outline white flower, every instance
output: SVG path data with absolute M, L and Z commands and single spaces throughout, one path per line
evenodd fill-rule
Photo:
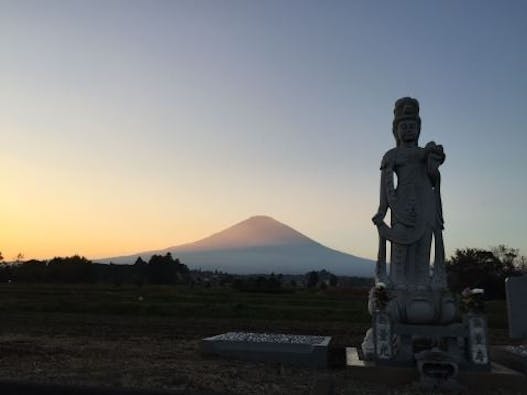
M 482 294 L 484 293 L 484 289 L 479 288 L 475 288 L 471 290 L 472 294 Z
M 383 282 L 378 282 L 376 285 L 377 288 L 385 288 L 386 286 L 387 285 Z

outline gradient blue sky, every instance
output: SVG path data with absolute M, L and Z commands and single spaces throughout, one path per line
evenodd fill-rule
M 460 1 L 97 1 L 0 1 L 0 128 L 3 138 L 0 147 L 0 249 L 9 260 L 20 251 L 28 257 L 42 258 L 77 253 L 93 258 L 137 252 L 196 240 L 255 214 L 267 214 L 336 249 L 372 258 L 376 255 L 377 234 L 370 220 L 378 205 L 379 165 L 383 153 L 394 145 L 391 129 L 394 100 L 409 95 L 420 99 L 423 124 L 420 144 L 433 140 L 444 145 L 448 157 L 442 169 L 446 251 L 469 246 L 486 248 L 503 242 L 527 253 L 527 216 L 523 206 L 527 195 L 527 135 L 525 115 L 527 110 L 527 1 Z

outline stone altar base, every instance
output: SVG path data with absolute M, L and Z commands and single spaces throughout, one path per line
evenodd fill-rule
M 254 361 L 276 362 L 295 366 L 324 368 L 328 367 L 328 347 L 332 337 L 320 336 L 307 336 L 283 334 L 239 332 L 229 332 L 200 340 L 202 353 L 218 355 L 222 357 Z
M 348 347 L 346 350 L 346 365 L 350 376 L 354 379 L 365 381 L 382 382 L 389 385 L 402 385 L 409 384 L 413 382 L 419 382 L 420 376 L 417 368 L 378 365 L 373 361 L 365 361 L 360 359 L 358 351 L 355 347 Z M 474 390 L 478 390 L 501 389 L 520 392 L 525 390 L 527 386 L 527 377 L 516 371 L 496 363 L 491 363 L 491 371 L 466 371 L 460 370 L 457 376 L 457 380 L 461 386 Z

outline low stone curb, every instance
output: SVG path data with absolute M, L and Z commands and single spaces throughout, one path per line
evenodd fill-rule
M 352 347 L 346 348 L 347 358 L 347 371 L 350 378 L 368 382 L 382 382 L 389 385 L 404 385 L 419 381 L 419 374 L 416 368 L 378 366 L 373 362 L 360 360 L 356 349 Z M 460 384 L 472 390 L 502 389 L 521 392 L 527 388 L 527 378 L 524 374 L 497 363 L 492 362 L 491 365 L 491 371 L 487 372 L 483 371 L 460 371 L 457 377 Z
M 202 339 L 200 345 L 202 353 L 243 360 L 281 363 L 296 366 L 318 368 L 328 368 L 328 351 L 331 337 L 323 336 L 308 336 L 268 333 L 230 332 L 219 335 Z
M 490 350 L 492 360 L 493 360 L 511 369 L 527 374 L 527 357 L 525 357 L 513 352 L 508 348 L 511 346 L 492 346 Z

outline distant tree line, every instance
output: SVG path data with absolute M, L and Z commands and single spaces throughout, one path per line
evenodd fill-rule
M 313 271 L 309 272 L 304 275 L 287 275 L 270 273 L 270 275 L 240 276 L 235 277 L 231 276 L 231 284 L 232 288 L 242 291 L 251 292 L 266 292 L 270 293 L 277 292 L 291 292 L 298 288 L 313 288 L 326 289 L 330 287 L 337 287 L 339 283 L 339 277 L 324 269 L 320 271 Z
M 282 286 L 282 282 L 283 278 L 282 274 L 274 275 L 276 274 L 272 273 L 268 276 L 258 275 L 260 276 L 251 276 L 243 278 L 241 277 L 234 278 L 231 284 L 232 288 L 242 291 L 249 292 L 279 293 L 287 292 L 291 292 L 291 288 Z
M 110 283 L 115 285 L 128 284 L 134 284 L 140 286 L 144 284 L 172 284 L 188 282 L 189 276 L 189 268 L 178 260 L 173 258 L 171 253 L 164 255 L 153 255 L 147 263 L 140 257 L 133 265 L 119 264 L 106 264 L 94 263 L 84 257 L 76 255 L 69 257 L 57 257 L 48 261 L 32 260 L 0 265 L 0 282 L 47 283 Z
M 320 271 L 314 271 L 308 272 L 305 276 L 305 286 L 308 288 L 316 288 L 316 287 L 324 289 L 330 287 L 336 287 L 338 284 L 338 278 L 339 277 L 324 269 Z
M 464 288 L 480 288 L 484 289 L 486 299 L 500 299 L 505 298 L 505 278 L 527 274 L 527 258 L 519 255 L 519 250 L 503 245 L 499 245 L 488 250 L 475 248 L 458 249 L 447 263 L 448 282 L 450 290 L 461 293 Z
M 289 292 L 300 287 L 315 289 L 324 289 L 330 287 L 353 288 L 369 288 L 373 283 L 373 278 L 338 277 L 326 270 L 308 272 L 304 275 L 285 275 L 279 274 L 246 276 L 234 275 L 216 271 L 212 272 L 192 271 L 178 259 L 174 259 L 170 253 L 163 255 L 153 255 L 148 262 L 139 257 L 134 264 L 104 264 L 94 263 L 84 257 L 76 255 L 69 257 L 57 257 L 48 261 L 34 260 L 23 261 L 23 254 L 19 253 L 13 263 L 6 263 L 0 251 L 0 282 L 55 283 L 85 283 L 134 284 L 140 286 L 147 284 L 173 284 L 184 283 L 193 286 L 197 285 L 212 286 L 229 286 L 240 291 L 271 292 Z M 519 255 L 519 250 L 502 245 L 487 250 L 475 248 L 458 249 L 447 262 L 447 270 L 449 289 L 460 294 L 465 288 L 483 288 L 487 299 L 505 298 L 505 278 L 527 274 L 527 258 Z

